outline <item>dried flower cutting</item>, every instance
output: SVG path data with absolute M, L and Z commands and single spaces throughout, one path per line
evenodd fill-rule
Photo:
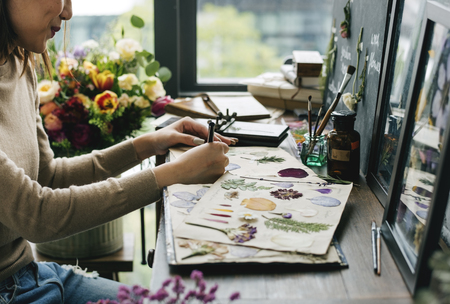
M 188 258 L 196 256 L 200 256 L 204 255 L 211 254 L 215 255 L 218 259 L 224 259 L 226 254 L 229 252 L 228 247 L 224 245 L 220 245 L 220 244 L 208 241 L 195 240 L 189 239 L 191 240 L 182 240 L 178 242 L 179 246 L 183 248 L 188 248 L 192 250 L 191 254 L 182 258 L 182 260 L 188 259 Z
M 205 228 L 213 229 L 221 232 L 227 235 L 229 239 L 235 242 L 236 243 L 243 243 L 249 241 L 254 238 L 257 231 L 257 227 L 253 227 L 248 224 L 244 224 L 236 228 L 228 228 L 222 229 L 204 225 L 194 223 L 186 222 L 186 224 L 192 225 Z
M 270 194 L 271 195 L 278 199 L 282 200 L 286 200 L 295 199 L 299 198 L 303 196 L 303 194 L 295 190 L 291 189 L 277 189 L 279 190 L 271 191 Z
M 270 218 L 263 216 L 267 219 L 264 223 L 268 229 L 282 230 L 283 231 L 288 232 L 290 231 L 298 233 L 305 233 L 318 232 L 327 230 L 332 226 L 328 224 L 318 223 L 314 223 L 302 222 L 294 220 L 287 218 Z

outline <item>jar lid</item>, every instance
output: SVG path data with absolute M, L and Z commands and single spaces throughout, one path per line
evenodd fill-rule
M 333 121 L 354 121 L 356 117 L 356 112 L 349 110 L 338 110 L 340 111 L 336 111 L 332 112 L 331 116 Z

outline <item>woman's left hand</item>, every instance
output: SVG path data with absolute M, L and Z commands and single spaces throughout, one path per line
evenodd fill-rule
M 177 144 L 183 144 L 191 146 L 196 146 L 205 142 L 208 136 L 208 129 L 203 125 L 188 117 L 185 117 L 172 124 L 157 131 L 140 136 L 135 138 L 133 142 L 139 159 L 143 160 L 154 155 L 163 155 L 167 152 L 169 148 Z M 214 141 L 221 141 L 229 145 L 235 145 L 239 139 L 226 137 L 215 133 L 214 137 Z

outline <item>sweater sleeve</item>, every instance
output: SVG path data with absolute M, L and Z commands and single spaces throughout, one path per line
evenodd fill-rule
M 54 159 L 41 123 L 38 121 L 38 137 L 40 152 L 40 164 L 38 181 L 34 181 L 5 154 L 0 150 L 0 170 L 2 201 L 0 205 L 0 222 L 26 239 L 33 242 L 43 242 L 59 239 L 94 227 L 112 220 L 160 199 L 160 191 L 152 170 L 145 170 L 123 178 L 105 178 L 116 175 L 130 168 L 139 163 L 132 142 L 128 141 L 107 149 L 83 156 L 67 159 Z

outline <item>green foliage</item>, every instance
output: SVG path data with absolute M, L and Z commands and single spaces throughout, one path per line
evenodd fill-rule
M 231 179 L 224 182 L 222 182 L 221 186 L 222 188 L 227 190 L 234 189 L 239 189 L 243 191 L 249 190 L 250 191 L 264 190 L 268 190 L 272 188 L 273 187 L 257 186 L 256 187 L 256 182 L 245 183 L 245 179 Z
M 154 61 L 150 63 L 145 67 L 145 69 L 146 75 L 150 77 L 155 75 L 157 71 L 158 71 L 160 67 L 160 63 L 158 61 Z
M 161 81 L 164 83 L 170 80 L 172 76 L 172 74 L 170 70 L 166 67 L 161 67 L 158 72 L 158 75 Z
M 145 25 L 145 23 L 143 19 L 135 15 L 132 15 L 130 21 L 133 26 L 140 29 L 144 27 Z
M 327 230 L 332 226 L 328 224 L 318 223 L 310 223 L 297 221 L 292 219 L 284 218 L 268 218 L 263 216 L 268 219 L 264 222 L 265 226 L 269 229 L 281 230 L 287 232 L 291 231 L 298 233 L 305 233 L 318 232 Z
M 273 156 L 269 157 L 266 156 L 262 158 L 257 160 L 258 163 L 262 163 L 262 164 L 267 163 L 278 162 L 276 163 L 284 162 L 285 160 L 284 158 L 280 157 Z

